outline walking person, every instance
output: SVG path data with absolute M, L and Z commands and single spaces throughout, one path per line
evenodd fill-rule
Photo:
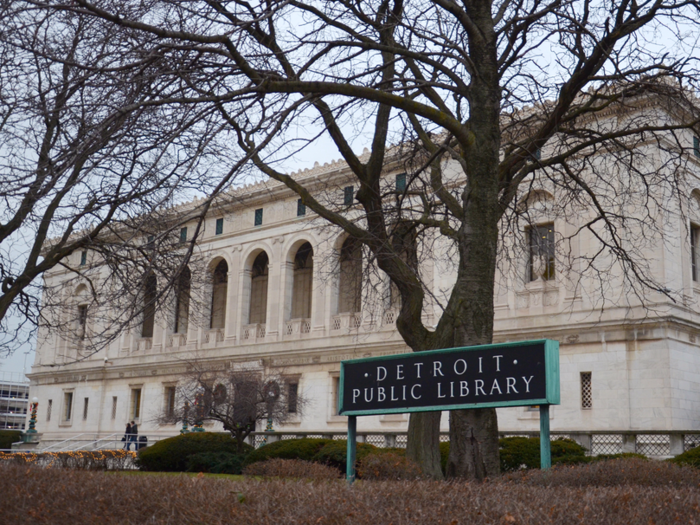
M 138 426 L 135 421 L 131 420 L 131 441 L 134 443 L 135 451 L 138 451 L 138 445 L 137 441 L 138 437 Z
M 124 446 L 125 450 L 129 451 L 131 436 L 132 428 L 131 423 L 127 422 L 125 433 L 123 441 L 125 442 Z

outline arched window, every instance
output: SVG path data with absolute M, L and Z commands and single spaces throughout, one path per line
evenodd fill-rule
M 252 272 L 251 289 L 249 315 L 249 324 L 262 324 L 266 323 L 267 296 L 268 290 L 268 264 L 269 260 L 267 255 L 263 250 L 256 258 L 253 263 Z
M 216 266 L 213 273 L 213 283 L 210 324 L 210 328 L 215 329 L 224 328 L 225 324 L 225 317 L 227 297 L 228 271 L 228 267 L 226 261 L 222 260 Z
M 361 243 L 351 237 L 346 239 L 341 248 L 340 254 L 339 273 L 339 284 L 338 313 L 352 313 L 359 312 L 361 307 L 362 265 L 362 252 Z
M 313 250 L 310 244 L 307 242 L 302 245 L 298 249 L 294 259 L 294 266 L 291 319 L 308 318 L 311 316 L 312 286 L 313 262 Z
M 188 267 L 185 267 L 178 278 L 176 285 L 176 297 L 175 318 L 174 333 L 187 333 L 189 316 L 190 295 L 191 283 L 191 273 Z
M 144 279 L 143 306 L 143 317 L 141 333 L 142 338 L 153 337 L 155 316 L 155 307 L 157 292 L 157 281 L 156 277 L 152 272 Z

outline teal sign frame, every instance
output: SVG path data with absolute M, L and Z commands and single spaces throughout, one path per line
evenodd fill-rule
M 338 414 L 348 416 L 347 482 L 352 483 L 355 478 L 357 416 L 361 416 L 415 412 L 522 406 L 540 406 L 541 469 L 551 468 L 549 406 L 560 402 L 559 341 L 545 339 L 538 340 L 437 350 L 342 361 L 339 381 Z M 406 385 L 417 388 L 421 396 L 407 394 Z M 479 393 L 483 394 L 484 401 L 475 400 Z M 460 382 L 463 386 L 461 400 L 459 394 Z M 489 396 L 486 390 L 493 380 Z M 393 379 L 390 370 L 395 370 Z

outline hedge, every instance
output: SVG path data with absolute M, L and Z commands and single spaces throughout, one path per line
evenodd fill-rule
M 315 439 L 304 438 L 280 441 L 268 444 L 250 453 L 245 460 L 246 465 L 274 458 L 306 460 L 326 464 L 345 472 L 347 452 L 347 442 L 343 440 Z M 499 439 L 501 472 L 506 472 L 540 467 L 540 438 L 508 437 Z M 585 455 L 586 449 L 570 439 L 558 439 L 551 442 L 552 464 L 574 464 L 587 463 L 594 460 Z M 405 449 L 384 449 L 363 443 L 357 443 L 357 458 L 358 462 L 371 454 L 380 454 L 391 452 L 404 455 Z M 440 443 L 441 466 L 445 473 L 449 452 L 449 442 Z
M 21 436 L 22 432 L 17 430 L 0 430 L 0 449 L 11 449 L 11 445 L 22 440 Z
M 289 459 L 297 459 L 307 461 L 311 461 L 321 448 L 334 441 L 330 439 L 310 438 L 297 439 L 282 440 L 267 444 L 250 452 L 247 456 L 245 461 L 245 465 L 274 458 Z
M 136 462 L 140 469 L 146 471 L 182 472 L 187 470 L 189 457 L 199 453 L 225 452 L 236 456 L 242 456 L 238 452 L 238 442 L 228 434 L 222 433 L 206 432 L 202 433 L 189 433 L 159 441 L 151 446 L 141 450 L 138 455 Z M 245 455 L 252 449 L 249 445 L 245 445 Z M 240 463 L 244 460 L 240 457 Z
M 696 467 L 700 468 L 700 447 L 696 447 L 668 460 L 670 462 L 680 466 L 689 466 Z
M 201 452 L 188 456 L 187 464 L 187 471 L 192 472 L 202 472 L 220 474 L 241 474 L 244 456 L 227 452 Z
M 524 469 L 540 468 L 540 438 L 514 437 L 499 438 L 500 467 L 502 472 L 514 471 Z M 572 440 L 568 439 L 558 439 L 551 442 L 552 464 L 577 464 L 589 462 L 593 459 L 585 455 L 586 449 Z M 449 441 L 440 443 L 441 467 L 445 474 L 450 447 Z

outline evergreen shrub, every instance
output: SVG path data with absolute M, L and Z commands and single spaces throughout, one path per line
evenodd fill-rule
M 637 453 L 621 453 L 617 454 L 600 454 L 596 456 L 591 456 L 590 459 L 592 461 L 599 461 L 621 459 L 635 459 L 648 460 L 647 456 Z
M 540 456 L 540 438 L 507 437 L 499 439 L 500 464 L 502 472 L 516 471 L 522 469 L 528 469 L 539 468 L 541 463 Z M 552 464 L 560 463 L 569 465 L 579 463 L 585 463 L 591 460 L 585 455 L 586 449 L 574 441 L 562 438 L 551 441 Z
M 346 472 L 347 462 L 347 440 L 331 440 L 328 444 L 324 445 L 316 454 L 312 459 L 316 462 L 321 463 L 336 468 L 343 473 Z M 364 443 L 356 443 L 356 461 L 360 462 L 366 457 L 371 454 L 383 454 L 388 452 L 392 449 L 382 449 L 370 444 Z
M 502 472 L 509 472 L 524 469 L 535 469 L 540 468 L 540 438 L 516 437 L 499 438 L 500 467 Z M 571 465 L 591 462 L 592 458 L 585 455 L 586 449 L 573 440 L 561 438 L 551 442 L 552 463 Z M 450 447 L 450 442 L 444 442 L 439 444 L 441 459 L 441 468 L 445 474 Z
M 242 472 L 242 467 L 244 456 L 227 452 L 201 452 L 189 456 L 187 462 L 187 472 L 200 472 L 220 474 L 233 474 L 240 475 Z
M 696 467 L 700 468 L 700 447 L 696 447 L 668 460 L 671 461 L 670 462 L 680 466 L 689 466 Z
M 11 445 L 22 440 L 21 435 L 21 431 L 17 430 L 0 430 L 0 449 L 11 449 Z
M 183 472 L 187 470 L 189 457 L 199 453 L 227 452 L 233 455 L 242 456 L 239 460 L 244 461 L 244 456 L 252 450 L 251 446 L 245 444 L 243 454 L 238 453 L 238 443 L 229 434 L 209 432 L 197 433 L 192 432 L 159 441 L 139 452 L 136 462 L 140 469 L 146 471 Z
M 310 438 L 297 439 L 283 440 L 267 444 L 250 452 L 246 457 L 245 464 L 246 465 L 275 458 L 288 459 L 297 459 L 307 461 L 311 461 L 321 448 L 334 441 L 330 439 Z

